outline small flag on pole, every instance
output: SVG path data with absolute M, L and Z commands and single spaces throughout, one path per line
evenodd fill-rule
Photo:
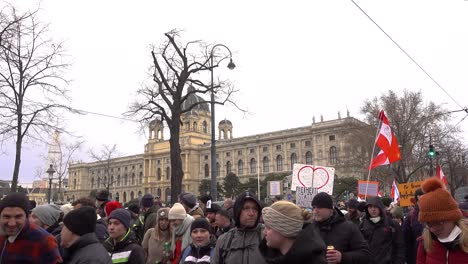
M 438 178 L 446 185 L 448 185 L 448 183 L 447 179 L 442 170 L 440 165 L 437 166 L 436 174 L 437 178 Z
M 390 127 L 389 122 L 383 110 L 379 113 L 379 118 L 381 121 L 381 126 L 380 130 L 379 135 L 375 144 L 381 149 L 377 156 L 373 159 L 371 164 L 368 169 L 370 170 L 376 167 L 393 163 L 401 159 L 400 151 L 397 140 Z
M 395 178 L 393 180 L 391 192 L 391 198 L 393 198 L 393 202 L 398 202 L 399 198 L 400 198 L 400 194 L 396 183 Z

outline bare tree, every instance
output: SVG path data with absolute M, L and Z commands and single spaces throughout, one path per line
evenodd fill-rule
M 2 25 L 8 25 L 8 29 L 3 33 L 0 48 L 0 134 L 2 141 L 14 139 L 16 145 L 15 154 L 16 152 L 11 190 L 16 192 L 21 161 L 22 145 L 25 140 L 38 140 L 45 141 L 46 136 L 57 130 L 64 131 L 58 121 L 61 117 L 61 110 L 74 111 L 65 104 L 59 103 L 64 100 L 68 100 L 67 91 L 64 87 L 69 82 L 63 77 L 68 65 L 64 60 L 64 50 L 61 43 L 55 44 L 48 36 L 48 26 L 38 21 L 37 12 L 27 12 L 19 14 L 14 7 L 9 6 L 6 13 L 2 8 Z
M 378 114 L 382 108 L 388 117 L 393 132 L 397 138 L 400 147 L 401 155 L 401 160 L 391 165 L 392 172 L 395 176 L 398 182 L 406 182 L 412 179 L 414 180 L 421 179 L 429 174 L 426 168 L 430 166 L 431 160 L 428 155 L 428 148 L 431 143 L 441 145 L 444 131 L 450 129 L 452 134 L 457 133 L 457 129 L 450 128 L 450 117 L 442 107 L 432 102 L 425 104 L 421 92 L 412 92 L 405 90 L 400 98 L 394 91 L 390 90 L 380 96 L 366 101 L 361 109 L 361 113 L 365 114 L 367 122 L 376 128 L 378 123 Z M 383 166 L 376 169 L 373 173 L 380 174 L 388 174 L 387 166 Z
M 118 157 L 119 155 L 116 144 L 111 146 L 107 145 L 103 145 L 101 151 L 97 153 L 90 149 L 90 154 L 92 158 L 99 162 L 103 164 L 103 174 L 98 173 L 96 179 L 98 188 L 101 183 L 108 192 L 111 186 L 117 181 L 113 179 L 113 174 L 111 168 L 112 160 Z
M 213 91 L 216 95 L 216 104 L 223 104 L 227 102 L 237 105 L 232 99 L 232 94 L 237 91 L 227 83 L 218 81 L 212 86 L 207 82 L 210 71 L 219 65 L 221 61 L 230 57 L 225 55 L 216 56 L 212 52 L 213 47 L 201 41 L 191 41 L 184 44 L 178 40 L 179 32 L 174 30 L 165 34 L 166 40 L 158 47 L 153 47 L 151 53 L 154 71 L 153 78 L 154 84 L 144 86 L 137 91 L 138 100 L 130 105 L 129 109 L 125 114 L 132 117 L 137 117 L 145 128 L 153 119 L 158 119 L 166 123 L 170 131 L 170 138 L 171 182 L 171 203 L 176 203 L 178 196 L 181 192 L 183 173 L 180 144 L 179 139 L 181 123 L 181 115 L 192 110 L 196 105 L 208 103 L 206 101 L 188 102 L 188 98 L 192 95 L 206 95 Z M 184 108 L 184 103 L 191 104 Z M 210 61 L 213 55 L 213 66 Z

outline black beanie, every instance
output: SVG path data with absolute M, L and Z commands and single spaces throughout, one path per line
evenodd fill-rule
M 197 228 L 201 228 L 207 230 L 211 235 L 213 232 L 211 226 L 206 218 L 197 218 L 192 222 L 190 232 Z
M 312 203 L 311 202 L 312 207 L 323 208 L 333 209 L 333 201 L 330 195 L 324 192 L 320 192 L 313 198 Z
M 207 213 L 209 212 L 214 213 L 219 212 L 217 211 L 221 210 L 221 206 L 220 206 L 217 204 L 211 204 L 211 207 L 208 208 L 208 207 L 205 209 Z
M 17 192 L 13 192 L 15 193 L 10 193 L 3 198 L 0 202 L 0 214 L 4 208 L 9 207 L 18 207 L 24 210 L 26 214 L 26 216 L 28 216 L 30 211 L 30 203 L 25 193 Z
M 68 213 L 63 220 L 64 225 L 73 233 L 77 235 L 81 236 L 85 234 L 95 232 L 97 217 L 95 208 L 88 206 L 83 206 L 73 210 Z
M 120 208 L 113 211 L 112 212 L 108 218 L 108 220 L 112 219 L 116 219 L 120 222 L 126 227 L 129 228 L 131 224 L 131 216 L 130 212 L 122 208 Z
M 96 200 L 101 201 L 108 201 L 109 199 L 109 191 L 108 191 L 104 189 L 105 190 L 101 190 L 97 193 L 96 198 Z

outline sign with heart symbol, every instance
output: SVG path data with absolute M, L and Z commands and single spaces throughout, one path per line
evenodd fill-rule
M 296 187 L 311 187 L 315 188 L 320 192 L 327 192 L 328 194 L 332 194 L 333 188 L 334 173 L 335 169 L 331 167 L 316 166 L 304 164 L 294 164 L 291 190 L 296 190 Z

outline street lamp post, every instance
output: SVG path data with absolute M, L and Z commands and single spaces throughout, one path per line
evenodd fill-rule
M 222 44 L 217 44 L 212 47 L 210 54 L 210 58 L 211 86 L 211 187 L 211 195 L 213 199 L 217 200 L 217 173 L 216 158 L 216 154 L 215 123 L 215 100 L 213 75 L 214 65 L 214 55 L 213 53 L 216 47 L 224 47 L 229 53 L 230 62 L 229 62 L 227 67 L 231 70 L 235 68 L 235 65 L 232 60 L 232 53 L 228 47 Z
M 53 174 L 56 172 L 55 169 L 54 169 L 52 164 L 50 164 L 50 166 L 48 170 L 45 172 L 48 173 L 49 177 L 49 189 L 48 194 L 49 192 L 48 198 L 48 202 L 50 205 L 51 201 L 51 194 L 52 186 Z

